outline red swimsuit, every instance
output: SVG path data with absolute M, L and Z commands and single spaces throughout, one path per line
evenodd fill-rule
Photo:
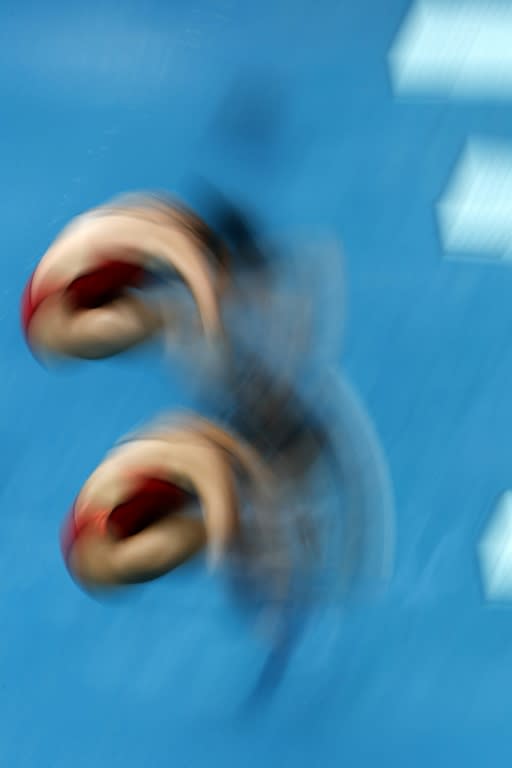
M 117 539 L 124 539 L 136 534 L 170 514 L 180 511 L 193 496 L 171 482 L 149 477 L 142 479 L 130 498 L 110 510 L 99 510 L 95 513 L 85 515 L 77 521 L 75 504 L 64 525 L 61 538 L 61 542 L 64 559 L 69 565 L 69 558 L 76 542 L 87 533 L 113 534 Z
M 33 291 L 33 274 L 24 291 L 21 302 L 21 322 L 24 333 L 28 340 L 31 321 L 42 303 L 49 297 L 61 292 L 67 295 L 76 309 L 84 310 L 97 308 L 109 303 L 122 296 L 123 292 L 126 288 L 141 288 L 149 277 L 147 271 L 139 265 L 119 260 L 106 260 L 92 270 L 76 278 L 64 288 L 59 288 L 43 286 L 37 292 Z

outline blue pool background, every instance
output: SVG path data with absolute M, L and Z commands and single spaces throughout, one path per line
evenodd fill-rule
M 512 616 L 505 606 L 491 608 L 483 602 L 475 551 L 478 537 L 496 499 L 512 482 L 509 438 L 512 422 L 511 273 L 506 267 L 444 260 L 433 210 L 469 133 L 507 138 L 512 126 L 512 110 L 505 106 L 399 103 L 393 98 L 385 58 L 410 3 L 401 1 L 266 0 L 256 3 L 216 0 L 16 4 L 7 0 L 0 7 L 0 166 L 2 174 L 0 389 L 3 524 L 0 539 L 0 765 L 9 768 L 224 765 L 365 766 L 497 765 L 511 758 L 509 699 L 512 681 Z M 376 424 L 394 481 L 397 532 L 395 572 L 387 594 L 370 604 L 322 611 L 307 628 L 279 687 L 265 705 L 248 710 L 244 703 L 265 660 L 265 646 L 235 614 L 227 594 L 196 564 L 131 596 L 100 605 L 83 595 L 66 575 L 58 550 L 59 523 L 81 483 L 116 439 L 163 408 L 187 402 L 186 382 L 174 380 L 154 349 L 104 362 L 47 372 L 34 361 L 22 340 L 18 320 L 19 297 L 31 269 L 61 226 L 75 214 L 125 189 L 164 188 L 187 194 L 188 171 L 202 172 L 257 211 L 268 230 L 282 235 L 335 233 L 343 243 L 347 273 L 347 323 L 342 364 Z M 264 147 L 249 130 L 263 108 L 275 123 L 258 127 L 274 137 Z M 248 125 L 238 117 L 236 101 L 257 104 Z

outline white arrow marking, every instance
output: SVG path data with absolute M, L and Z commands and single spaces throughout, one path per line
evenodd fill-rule
M 508 600 L 512 599 L 512 491 L 507 491 L 500 499 L 479 545 L 479 558 L 484 588 L 487 598 L 494 601 Z
M 511 259 L 512 253 L 512 145 L 493 142 L 471 141 L 467 146 L 437 208 L 440 231 L 444 251 L 469 254 L 482 258 L 497 260 Z
M 389 64 L 394 90 L 400 94 L 421 93 L 439 98 L 501 100 L 512 98 L 512 7 L 496 2 L 475 2 L 456 0 L 449 3 L 420 0 L 413 6 L 404 23 L 389 55 Z

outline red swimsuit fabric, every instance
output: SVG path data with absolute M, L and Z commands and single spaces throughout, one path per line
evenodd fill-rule
M 109 511 L 99 510 L 95 513 L 85 516 L 81 520 L 77 520 L 74 506 L 64 525 L 61 540 L 64 559 L 68 562 L 74 545 L 84 535 L 91 532 L 103 534 L 109 532 L 119 539 L 124 539 L 137 534 L 147 527 L 168 515 L 180 511 L 193 496 L 171 482 L 149 477 L 142 479 L 129 498 Z
M 42 303 L 50 296 L 63 290 L 70 299 L 76 309 L 95 309 L 111 302 L 120 297 L 126 288 L 141 288 L 148 278 L 148 272 L 138 264 L 114 260 L 106 260 L 89 272 L 79 276 L 63 289 L 48 286 L 44 287 L 34 294 L 33 287 L 33 274 L 28 282 L 23 293 L 21 303 L 21 323 L 25 336 L 28 338 L 31 321 Z

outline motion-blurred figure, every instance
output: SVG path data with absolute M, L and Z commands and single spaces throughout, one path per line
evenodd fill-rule
M 158 232 L 169 239 L 169 262 L 178 260 L 203 320 L 203 332 L 176 347 L 178 361 L 194 365 L 198 414 L 163 419 L 117 446 L 90 477 L 76 499 L 63 536 L 64 556 L 73 577 L 89 590 L 157 579 L 203 550 L 225 576 L 238 605 L 272 628 L 273 650 L 262 679 L 262 690 L 277 682 L 312 605 L 353 594 L 359 587 L 379 588 L 388 579 L 392 554 L 392 495 L 385 463 L 370 420 L 339 372 L 343 308 L 341 253 L 338 247 L 316 245 L 308 262 L 266 244 L 255 221 L 213 188 L 203 184 L 204 217 L 208 224 L 161 203 L 130 201 L 125 209 L 115 208 L 84 218 L 94 226 L 104 218 L 120 237 L 126 231 Z M 155 265 L 156 241 L 141 239 L 138 256 L 145 270 Z M 219 354 L 214 377 L 203 342 L 211 334 Z M 59 301 L 66 303 L 70 283 L 55 301 L 41 306 L 42 318 L 50 321 Z M 52 349 L 71 343 L 63 330 L 60 336 L 49 334 Z M 107 248 L 109 227 L 98 230 L 96 243 Z M 126 336 L 110 337 L 110 352 L 126 343 Z M 94 351 L 77 335 L 80 356 Z M 113 300 L 126 308 L 133 297 L 124 295 Z M 82 310 L 84 324 L 97 310 Z M 80 222 L 72 226 L 71 235 L 80 234 Z M 87 224 L 85 242 L 92 236 Z M 207 251 L 215 261 L 209 265 Z
M 63 552 L 70 571 L 83 586 L 90 589 L 149 581 L 170 571 L 206 547 L 212 562 L 219 562 L 234 546 L 240 530 L 241 486 L 251 488 L 262 503 L 270 503 L 275 482 L 271 473 L 254 450 L 241 439 L 210 421 L 190 414 L 177 419 L 162 419 L 150 428 L 129 438 L 114 448 L 85 483 L 76 500 L 63 531 Z
M 197 311 L 197 331 L 214 340 L 222 334 L 220 303 L 226 280 L 225 251 L 205 224 L 193 213 L 180 205 L 152 195 L 124 197 L 77 217 L 63 230 L 44 255 L 29 281 L 22 298 L 22 325 L 29 344 L 37 354 L 65 357 L 92 359 L 110 356 L 142 343 L 163 332 L 172 333 L 183 320 L 183 314 L 174 294 L 152 295 L 149 289 L 158 285 L 170 287 L 184 286 L 192 297 Z

